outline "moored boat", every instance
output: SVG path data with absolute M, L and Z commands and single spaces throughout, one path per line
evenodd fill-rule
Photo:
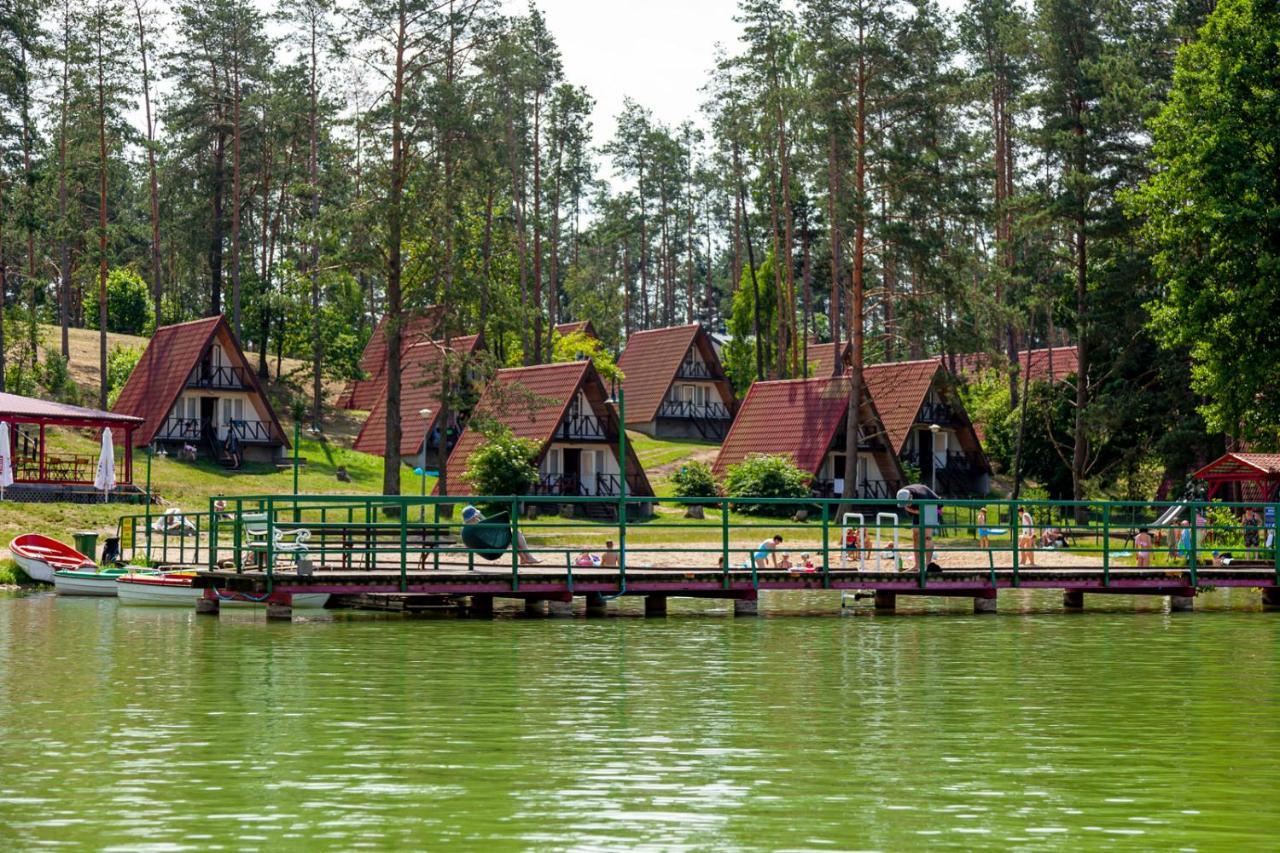
M 12 558 L 31 579 L 47 583 L 54 583 L 54 573 L 59 570 L 76 570 L 97 568 L 94 561 L 70 546 L 51 538 L 38 534 L 22 534 L 11 541 L 9 548 Z
M 155 570 L 148 570 L 137 567 L 129 567 L 114 568 L 59 570 L 54 573 L 53 583 L 58 594 L 63 595 L 102 596 L 113 597 L 117 595 L 117 578 L 127 573 L 148 574 L 156 574 Z
M 204 595 L 204 590 L 193 587 L 192 583 L 195 576 L 191 571 L 165 574 L 150 574 L 128 573 L 116 578 L 117 594 L 123 604 L 157 606 L 194 606 L 194 602 Z M 293 607 L 297 609 L 323 608 L 329 597 L 326 593 L 303 593 L 293 595 Z M 228 606 L 263 606 L 264 602 L 228 597 L 220 599 L 222 604 Z

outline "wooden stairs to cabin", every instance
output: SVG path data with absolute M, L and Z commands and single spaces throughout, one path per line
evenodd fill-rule
M 584 516 L 592 521 L 603 522 L 611 522 L 617 520 L 616 507 L 606 503 L 588 502 L 579 505 Z
M 224 468 L 233 469 L 238 467 L 234 458 L 230 454 L 226 453 L 222 444 L 217 437 L 216 430 L 210 425 L 206 425 L 204 432 L 205 444 L 210 458 Z

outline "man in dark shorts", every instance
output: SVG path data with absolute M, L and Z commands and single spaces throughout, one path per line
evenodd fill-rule
M 899 490 L 896 495 L 896 499 L 906 512 L 917 517 L 917 522 L 913 532 L 913 553 L 919 556 L 921 539 L 923 534 L 925 564 L 931 572 L 941 571 L 940 567 L 933 561 L 934 555 L 932 540 L 933 530 L 939 526 L 940 507 L 935 504 L 917 505 L 917 501 L 935 501 L 940 498 L 933 490 L 922 484 L 911 484 Z

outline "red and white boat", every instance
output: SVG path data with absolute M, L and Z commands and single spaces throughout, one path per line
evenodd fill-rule
M 54 583 L 54 571 L 91 569 L 96 568 L 96 564 L 91 558 L 56 540 L 39 534 L 21 534 L 10 543 L 9 548 L 12 558 L 32 579 L 46 583 Z
M 117 596 L 122 604 L 158 606 L 193 606 L 195 601 L 204 596 L 204 590 L 195 588 L 192 583 L 195 576 L 194 572 L 176 572 L 164 574 L 150 574 L 132 573 L 119 576 L 115 579 Z M 292 606 L 296 609 L 323 608 L 329 598 L 328 594 L 320 593 L 293 594 Z M 261 602 L 240 598 L 226 597 L 221 600 L 223 604 L 230 606 L 262 606 Z

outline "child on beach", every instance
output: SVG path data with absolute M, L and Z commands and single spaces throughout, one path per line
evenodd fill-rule
M 990 550 L 990 540 L 989 542 L 990 529 L 987 525 L 987 511 L 986 507 L 981 507 L 977 515 L 977 531 L 979 539 L 979 547 L 984 550 Z

